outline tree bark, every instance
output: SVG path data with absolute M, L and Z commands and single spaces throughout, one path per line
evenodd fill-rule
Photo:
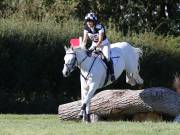
M 108 90 L 102 91 L 94 96 L 91 101 L 91 112 L 101 117 L 107 118 L 120 117 L 124 115 L 131 115 L 140 112 L 157 112 L 170 115 L 171 116 L 178 116 L 180 113 L 180 94 L 178 94 L 174 91 L 170 89 L 159 87 L 155 87 L 153 88 L 149 88 L 141 90 Z M 66 103 L 68 104 L 59 105 L 58 111 L 59 117 L 62 120 L 78 120 L 77 116 L 80 111 L 81 103 L 81 101 L 74 101 L 76 102 Z

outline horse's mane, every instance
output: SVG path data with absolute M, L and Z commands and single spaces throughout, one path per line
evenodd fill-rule
M 78 51 L 83 51 L 87 52 L 87 49 L 84 47 L 79 46 L 75 48 L 73 48 L 73 50 Z

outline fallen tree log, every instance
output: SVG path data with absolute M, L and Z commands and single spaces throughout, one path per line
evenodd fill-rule
M 91 112 L 101 118 L 113 118 L 117 119 L 119 116 L 119 118 L 124 115 L 131 115 L 140 112 L 157 112 L 170 115 L 171 116 L 178 116 L 180 113 L 180 94 L 178 94 L 174 91 L 170 89 L 159 87 L 155 87 L 153 88 L 149 88 L 141 90 L 108 90 L 102 91 L 94 96 L 91 101 Z M 78 120 L 77 116 L 80 111 L 81 104 L 81 100 L 61 105 L 59 105 L 58 110 L 59 118 L 62 120 Z

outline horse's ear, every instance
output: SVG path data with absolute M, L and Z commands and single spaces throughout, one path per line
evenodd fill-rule
M 65 44 L 64 49 L 66 52 L 68 49 L 68 48 Z
M 70 48 L 71 50 L 75 50 L 74 49 L 71 45 Z

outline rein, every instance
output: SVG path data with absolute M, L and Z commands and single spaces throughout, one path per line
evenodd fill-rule
M 71 54 L 75 55 L 75 58 L 73 62 L 68 64 L 63 64 L 66 65 L 67 69 L 68 67 L 68 72 L 72 72 L 71 71 L 69 67 L 69 65 L 72 65 L 72 69 L 75 69 L 76 65 L 75 66 L 77 60 L 77 65 L 80 65 L 80 67 L 82 63 L 86 60 L 88 56 L 87 56 L 84 58 L 83 59 L 81 62 L 78 62 L 76 55 L 76 53 L 65 53 L 67 54 Z
M 89 57 L 87 56 L 84 58 L 83 59 L 81 62 L 78 62 L 76 55 L 76 53 L 65 53 L 67 54 L 71 54 L 75 55 L 75 58 L 73 62 L 68 64 L 63 64 L 67 66 L 68 70 L 68 72 L 72 72 L 70 71 L 73 69 L 75 69 L 76 65 L 75 66 L 77 60 L 77 66 L 78 64 L 81 68 L 81 64 Z M 94 57 L 94 59 L 92 63 L 90 68 L 89 69 L 88 74 L 85 76 L 83 75 L 81 71 L 80 72 L 81 75 L 86 81 L 90 73 L 95 61 L 97 58 L 98 57 Z M 70 67 L 68 66 L 72 65 L 72 68 L 72 69 L 68 68 Z
M 87 81 L 87 79 L 90 73 L 95 61 L 97 58 L 98 57 L 94 57 L 94 59 L 92 63 L 90 69 L 89 67 L 88 75 L 87 73 L 86 78 L 80 71 L 81 76 Z

